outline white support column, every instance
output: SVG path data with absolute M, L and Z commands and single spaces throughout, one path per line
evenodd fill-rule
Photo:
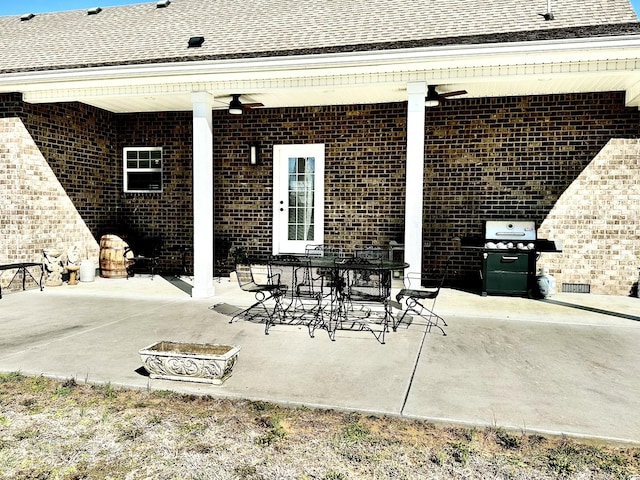
M 206 298 L 214 295 L 213 280 L 213 152 L 212 112 L 213 97 L 205 92 L 192 93 L 193 115 L 193 241 L 194 250 L 193 254 L 194 270 L 192 297 L 197 298 Z
M 406 179 L 404 259 L 410 266 L 407 271 L 414 272 L 422 272 L 423 220 L 424 159 L 425 117 L 425 99 L 427 87 L 426 82 L 412 82 L 407 85 L 408 98 L 407 121 L 407 142 Z

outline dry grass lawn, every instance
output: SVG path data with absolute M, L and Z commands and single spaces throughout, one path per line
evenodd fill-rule
M 73 380 L 59 382 L 41 377 L 28 377 L 16 373 L 0 375 L 0 479 L 203 479 L 298 479 L 340 480 L 346 479 L 640 479 L 640 447 L 583 443 L 565 438 L 548 438 L 523 432 L 509 432 L 499 428 L 475 428 L 446 426 L 398 418 L 367 416 L 355 413 L 286 408 L 271 404 L 175 394 L 170 392 L 132 391 L 103 386 L 79 385 Z

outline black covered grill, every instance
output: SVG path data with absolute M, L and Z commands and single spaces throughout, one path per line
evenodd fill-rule
M 482 269 L 482 295 L 492 294 L 515 295 L 528 295 L 535 286 L 537 252 L 535 247 L 536 235 L 535 221 L 518 221 L 507 220 L 503 221 L 485 221 L 484 247 Z
M 536 289 L 536 262 L 541 252 L 555 252 L 559 251 L 553 241 L 538 239 L 535 222 L 527 220 L 486 220 L 484 227 L 484 239 L 468 239 L 462 244 L 462 248 L 473 248 L 481 251 L 482 264 L 481 268 L 482 288 L 482 294 L 529 296 L 533 295 Z

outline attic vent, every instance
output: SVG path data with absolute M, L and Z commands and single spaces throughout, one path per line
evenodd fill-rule
M 159 8 L 164 8 L 168 7 L 171 2 L 171 0 L 161 0 L 157 2 L 156 7 Z
M 199 36 L 197 37 L 191 37 L 188 42 L 188 48 L 192 48 L 201 47 L 204 42 L 204 37 Z
M 100 7 L 93 7 L 95 8 L 90 8 L 87 12 L 88 15 L 95 15 L 101 12 L 102 10 L 102 8 Z
M 32 13 L 27 14 L 23 15 L 20 18 L 21 21 L 27 21 L 35 17 L 36 16 Z

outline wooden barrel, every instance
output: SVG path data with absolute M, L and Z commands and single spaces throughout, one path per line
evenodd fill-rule
M 125 248 L 129 245 L 117 235 L 109 234 L 101 236 L 100 245 L 100 252 L 99 256 L 101 276 L 107 278 L 126 278 L 127 274 L 124 255 Z

